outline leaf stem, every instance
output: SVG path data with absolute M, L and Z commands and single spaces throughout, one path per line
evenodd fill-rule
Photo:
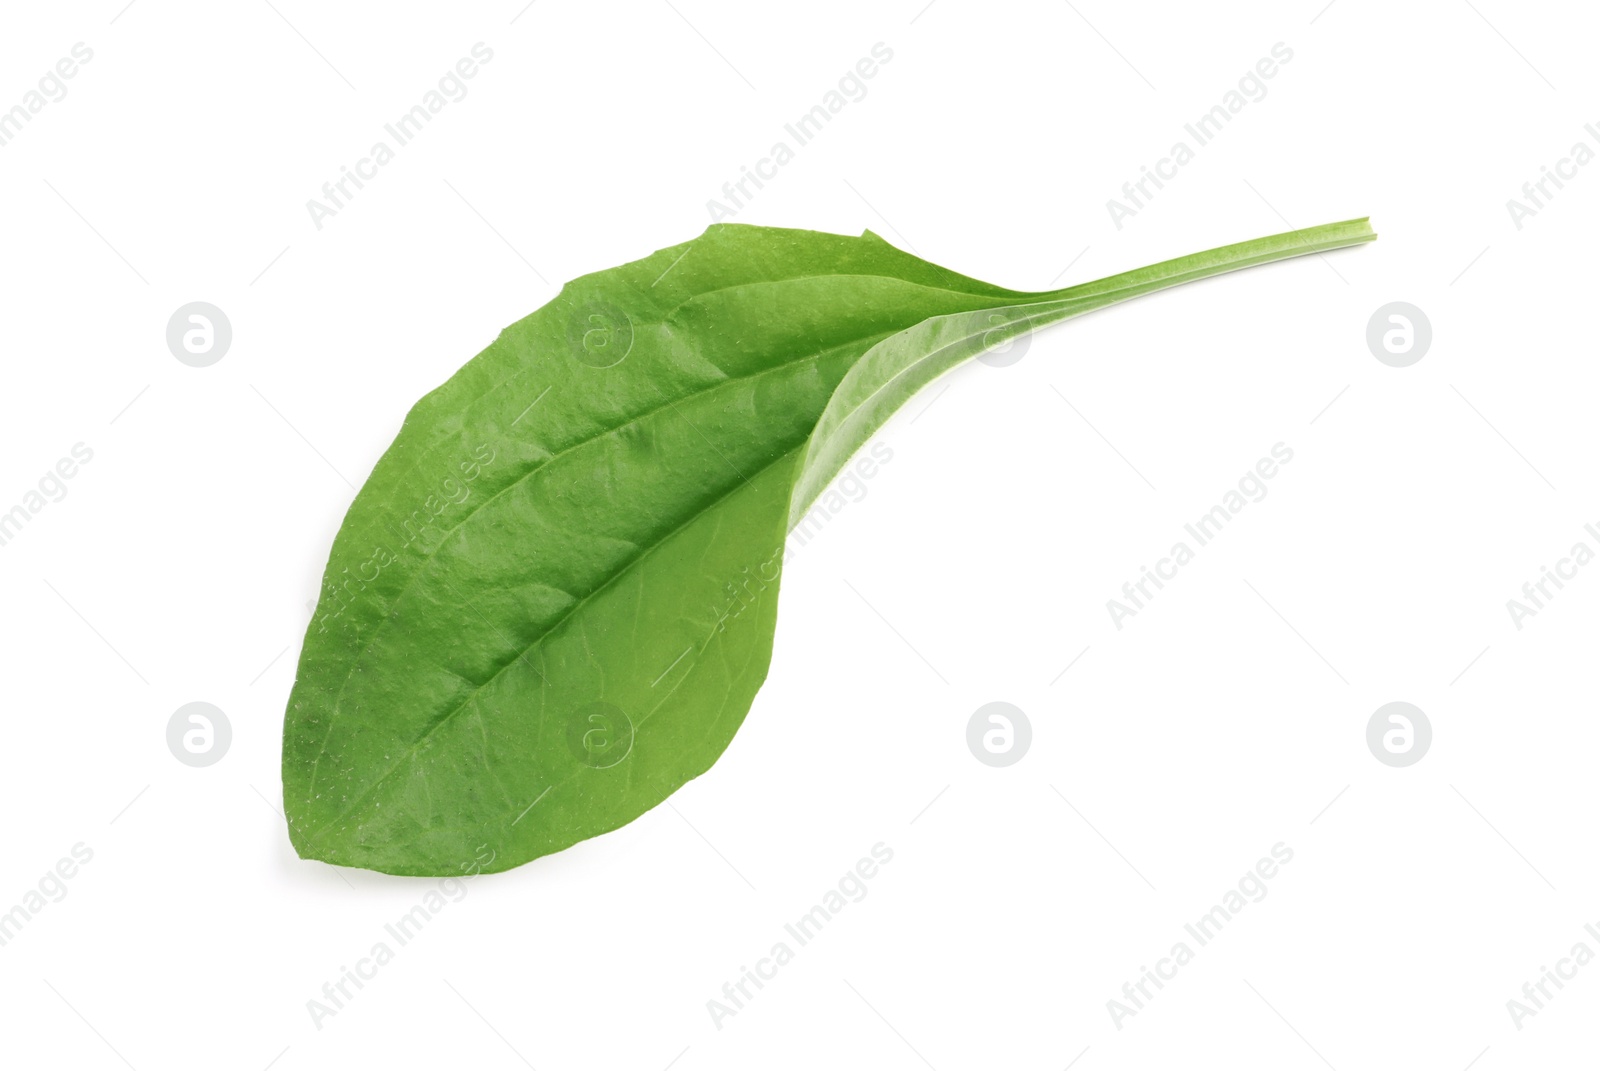
M 1378 236 L 1371 228 L 1367 216 L 1362 218 L 1291 231 L 1223 246 L 1055 291 L 1042 292 L 1032 296 L 1041 300 L 1086 299 L 1080 311 L 1087 311 L 1157 290 L 1260 264 L 1351 246 L 1374 240 Z

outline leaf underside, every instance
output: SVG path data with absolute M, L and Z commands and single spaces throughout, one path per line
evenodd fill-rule
M 290 837 L 300 856 L 397 874 L 446 875 L 507 869 L 627 824 L 710 767 L 732 740 L 769 668 L 784 538 L 855 451 L 919 388 L 960 362 L 1030 330 L 1151 291 L 1246 266 L 1371 240 L 1365 219 L 1241 243 L 1063 290 L 1035 294 L 1008 290 L 953 273 L 896 249 L 871 232 L 858 236 L 716 224 L 695 240 L 572 282 L 415 405 L 352 505 L 335 539 L 285 717 L 282 774 Z

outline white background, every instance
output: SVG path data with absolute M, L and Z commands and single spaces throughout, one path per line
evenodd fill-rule
M 79 441 L 95 458 L 0 554 L 6 716 L 0 910 L 20 901 L 80 841 L 94 857 L 0 952 L 0 1049 L 9 1065 L 147 1069 L 463 1065 L 487 1068 L 1009 1067 L 1511 1068 L 1592 1062 L 1600 966 L 1586 967 L 1518 1030 L 1506 1005 L 1600 921 L 1594 660 L 1600 567 L 1584 571 L 1518 631 L 1505 605 L 1598 522 L 1593 242 L 1600 168 L 1587 168 L 1519 231 L 1505 206 L 1596 121 L 1595 14 L 1579 4 L 1336 1 L 1120 5 L 1097 0 L 734 3 L 730 0 L 344 5 L 116 1 L 8 10 L 0 45 L 0 106 L 10 107 L 80 40 L 95 57 L 0 153 L 3 392 L 0 510 L 11 508 Z M 280 720 L 325 553 L 345 508 L 412 403 L 568 279 L 692 237 L 708 223 L 707 204 L 881 40 L 894 58 L 736 220 L 885 236 L 929 259 L 1005 285 L 1039 290 L 1266 233 L 1371 214 L 1378 243 L 1209 281 L 1050 329 L 1011 367 L 970 364 L 920 396 L 880 435 L 894 459 L 787 569 L 772 673 L 737 739 L 714 770 L 629 827 L 505 874 L 477 880 L 320 1030 L 306 1007 L 434 885 L 296 860 L 278 812 Z M 304 207 L 481 40 L 495 57 L 424 133 L 319 232 Z M 1145 610 L 1116 629 L 1105 606 L 1280 441 L 1295 459 Z M 706 1006 L 880 840 L 895 856 L 853 904 L 721 1030 Z M 1267 89 L 1120 231 L 1105 206 L 1280 41 L 1294 52 Z M 1280 840 L 1295 856 L 1227 929 L 1119 1030 L 1106 1006 Z M 235 341 L 214 367 L 180 365 L 164 341 L 168 316 L 196 299 L 226 310 Z M 1435 740 L 1416 766 L 1390 769 L 1366 749 L 1368 717 L 1395 699 L 1426 711 Z M 1364 341 L 1373 310 L 1400 299 L 1426 311 L 1435 341 L 1414 367 L 1380 365 Z M 967 751 L 967 718 L 994 699 L 1026 711 L 1034 742 L 1021 763 L 994 770 Z M 235 735 L 222 762 L 193 770 L 167 751 L 168 717 L 196 699 L 222 707 Z

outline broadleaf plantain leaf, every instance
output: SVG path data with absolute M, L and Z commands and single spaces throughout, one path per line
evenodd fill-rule
M 282 773 L 290 837 L 301 856 L 398 874 L 443 875 L 507 869 L 626 824 L 708 769 L 729 744 L 766 675 L 773 640 L 784 537 L 843 464 L 918 388 L 962 361 L 1026 331 L 1151 291 L 1257 263 L 1371 240 L 1365 219 L 1243 243 L 1065 290 L 1033 294 L 994 287 L 910 256 L 868 232 L 860 237 L 716 224 L 695 240 L 571 282 L 416 405 L 353 503 L 335 540 L 285 716 Z

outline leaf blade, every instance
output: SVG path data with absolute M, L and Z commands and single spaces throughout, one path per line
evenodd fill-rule
M 1228 267 L 1206 255 L 1043 295 L 1007 290 L 931 265 L 880 240 L 719 224 L 695 240 L 566 284 L 555 300 L 505 330 L 486 350 L 416 404 L 352 505 L 335 540 L 284 721 L 284 798 L 291 839 L 302 856 L 405 875 L 506 869 L 631 822 L 713 764 L 742 722 L 770 664 L 784 543 L 794 507 L 926 380 L 1012 333 Z M 1232 261 L 1292 255 L 1268 239 Z

